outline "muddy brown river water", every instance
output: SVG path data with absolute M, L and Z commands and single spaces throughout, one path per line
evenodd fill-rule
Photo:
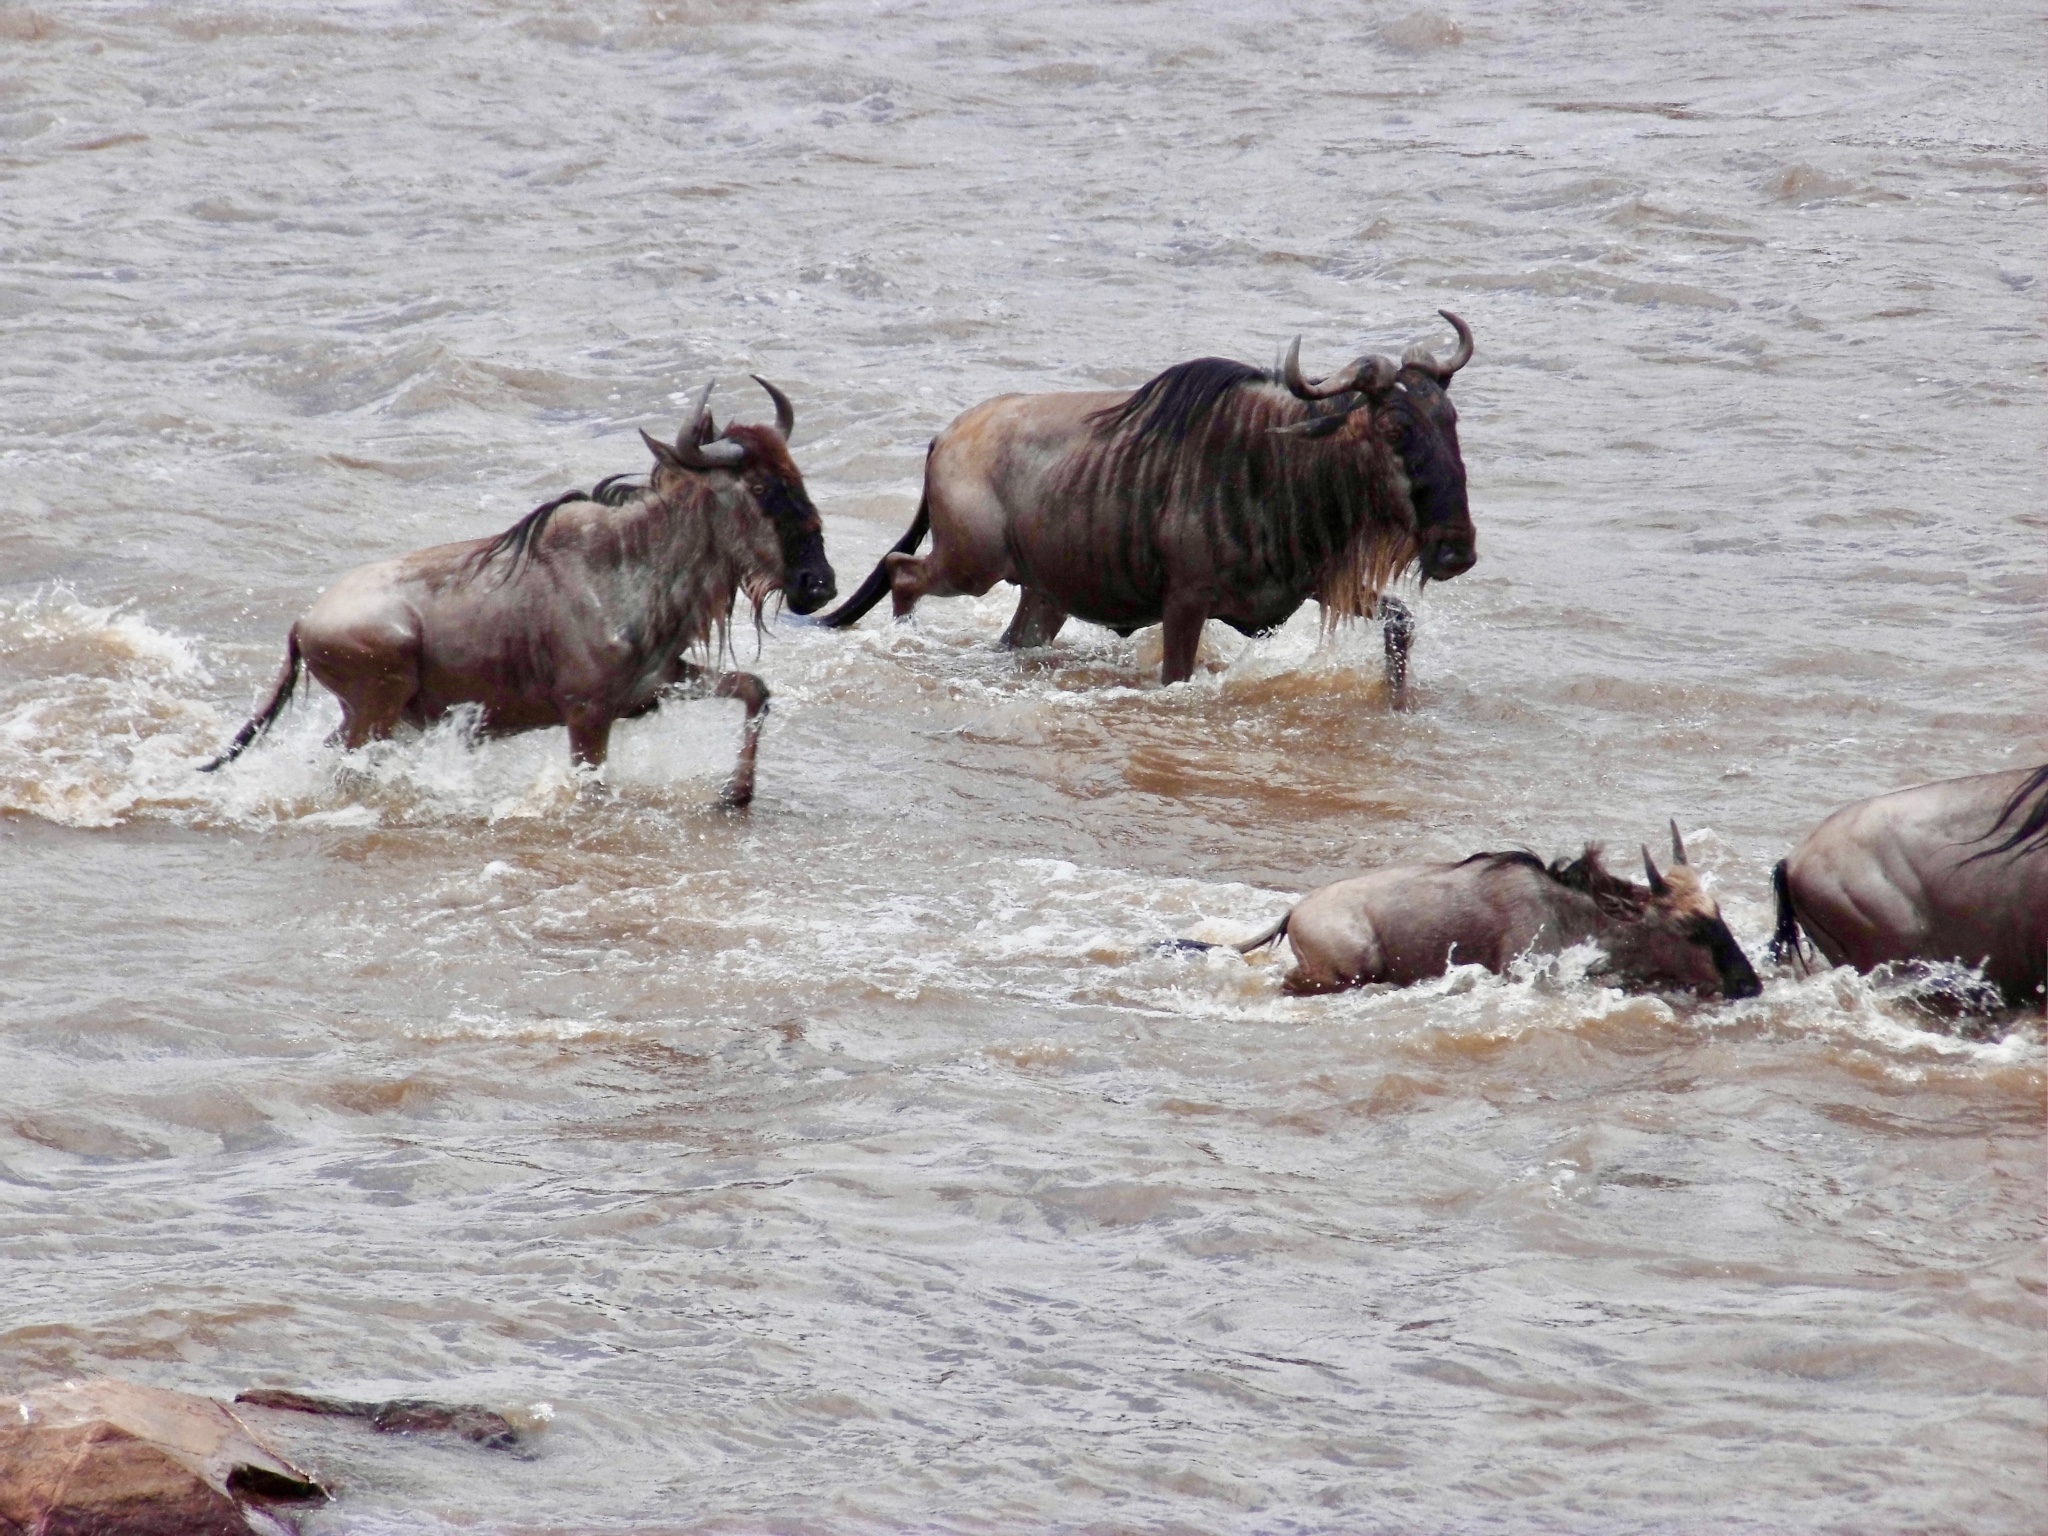
M 294 1443 L 346 1492 L 311 1531 L 2034 1532 L 2048 1520 L 2042 1030 L 2038 1017 L 1952 1030 L 1888 982 L 1767 967 L 1770 864 L 1835 804 L 1890 787 L 2048 757 L 2044 345 L 2048 48 L 2032 5 L 1050 5 L 49 1 L 0 11 L 0 1384 L 106 1373 L 203 1392 L 259 1385 L 486 1403 L 536 1429 L 528 1458 L 327 1428 Z M 644 463 L 636 428 L 673 429 L 689 389 L 764 420 L 750 371 L 783 385 L 845 591 L 910 520 L 924 442 L 959 409 L 1000 391 L 1123 386 L 1202 353 L 1264 361 L 1298 332 L 1311 370 L 1445 333 L 1440 305 L 1471 321 L 1480 351 L 1456 384 L 1481 562 L 1417 598 L 1416 709 L 1389 712 L 1372 628 L 1321 635 L 1313 607 L 1264 641 L 1213 629 L 1191 685 L 1159 689 L 1156 640 L 1073 625 L 1050 653 L 1000 653 L 1003 592 L 839 634 L 774 622 L 758 648 L 775 700 L 752 814 L 716 810 L 738 710 L 702 703 L 620 727 L 607 786 L 578 787 L 560 731 L 473 747 L 455 722 L 348 758 L 321 745 L 338 711 L 317 692 L 229 772 L 195 775 L 270 681 L 290 618 L 349 564 L 501 527 L 544 497 Z M 1247 934 L 1308 888 L 1381 860 L 1653 841 L 1674 815 L 1767 986 L 1735 1007 L 1602 990 L 1583 961 L 1319 1000 L 1282 997 L 1273 956 L 1156 957 L 1155 938 Z

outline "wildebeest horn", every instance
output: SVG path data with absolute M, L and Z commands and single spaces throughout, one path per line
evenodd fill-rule
M 771 397 L 776 409 L 776 429 L 785 442 L 789 441 L 793 433 L 795 417 L 793 408 L 788 398 L 770 382 L 758 375 L 750 375 Z
M 1377 356 L 1352 365 L 1325 379 L 1312 384 L 1303 377 L 1299 362 L 1300 337 L 1296 336 L 1289 348 L 1281 365 L 1282 380 L 1293 395 L 1305 401 L 1319 400 L 1350 392 L 1379 393 L 1390 385 L 1396 370 L 1391 360 Z
M 1435 376 L 1442 385 L 1448 385 L 1452 376 L 1470 361 L 1474 353 L 1473 337 L 1469 327 L 1459 316 L 1447 310 L 1439 310 L 1439 314 L 1452 326 L 1458 337 L 1460 347 L 1449 362 L 1439 362 L 1427 344 L 1417 343 L 1409 348 L 1402 358 L 1402 366 L 1418 368 Z
M 745 459 L 746 450 L 743 444 L 727 440 L 722 440 L 699 445 L 693 445 L 678 456 L 687 468 L 734 468 Z
M 714 385 L 708 381 L 697 395 L 685 424 L 679 432 L 674 449 L 659 444 L 643 431 L 643 435 L 658 458 L 691 469 L 728 468 L 737 466 L 743 459 L 746 451 L 743 444 L 729 441 L 698 442 L 699 429 L 705 421 L 707 401 Z
M 1688 863 L 1686 851 L 1675 818 L 1670 821 L 1671 834 L 1675 864 L 1684 865 Z
M 1662 897 L 1668 894 L 1670 888 L 1655 865 L 1645 844 L 1642 848 L 1644 864 L 1652 896 Z
M 715 385 L 715 381 L 708 381 L 698 392 L 683 425 L 678 432 L 675 445 L 679 453 L 698 440 L 701 428 L 705 420 L 709 396 Z

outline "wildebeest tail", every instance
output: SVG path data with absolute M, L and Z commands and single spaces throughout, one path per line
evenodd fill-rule
M 1249 939 L 1233 943 L 1217 943 L 1181 938 L 1162 940 L 1154 946 L 1154 952 L 1162 954 L 1192 952 L 1204 952 L 1220 948 L 1232 948 L 1242 954 L 1248 954 L 1273 942 L 1285 933 L 1291 914 L 1291 909 L 1266 929 Z
M 1769 950 L 1773 962 L 1782 964 L 1789 955 L 1802 958 L 1798 920 L 1790 888 L 1786 861 L 1781 859 L 1773 868 L 1772 881 L 1776 904 L 1776 926 Z
M 288 634 L 287 658 L 268 700 L 240 730 L 230 745 L 214 759 L 201 766 L 199 771 L 210 773 L 235 760 L 253 741 L 267 730 L 289 701 L 295 689 L 301 666 L 299 638 L 296 623 Z
M 822 627 L 835 628 L 850 627 L 871 610 L 890 589 L 890 575 L 885 557 L 877 565 L 855 593 L 837 608 L 817 621 Z M 891 554 L 912 554 L 927 534 L 930 524 L 928 492 L 921 501 L 912 525 L 891 549 Z

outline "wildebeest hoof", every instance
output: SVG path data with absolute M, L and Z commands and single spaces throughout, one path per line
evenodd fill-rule
M 754 797 L 754 788 L 752 784 L 743 784 L 728 783 L 721 791 L 718 802 L 721 808 L 734 811 L 748 810 Z
M 1152 953 L 1161 956 L 1169 956 L 1199 953 L 1205 953 L 1220 947 L 1213 943 L 1185 938 L 1171 938 L 1158 941 L 1152 946 Z

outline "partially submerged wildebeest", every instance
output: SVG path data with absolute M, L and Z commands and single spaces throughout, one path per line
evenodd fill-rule
M 1474 353 L 1471 331 L 1446 310 L 1459 349 L 1445 362 L 1418 344 L 1400 361 L 1369 355 L 1317 384 L 1302 378 L 1297 342 L 1274 373 L 1215 357 L 1175 365 L 1133 392 L 998 396 L 962 414 L 935 439 L 928 453 L 923 498 L 910 529 L 852 597 L 821 622 L 831 627 L 851 626 L 887 592 L 900 619 L 924 596 L 981 595 L 1001 580 L 1024 588 L 1004 645 L 1048 645 L 1070 615 L 1128 633 L 1164 622 L 1163 682 L 1190 677 L 1204 623 L 1213 617 L 1248 635 L 1274 630 L 1313 595 L 1329 617 L 1385 615 L 1389 678 L 1398 702 L 1405 682 L 1410 616 L 1383 588 L 1413 565 L 1425 580 L 1450 580 L 1475 563 L 1474 536 L 1449 384 Z M 913 553 L 929 529 L 934 548 L 922 559 Z
M 1831 814 L 1773 869 L 1778 913 L 1772 954 L 1781 961 L 1797 951 L 1801 929 L 1829 961 L 1867 971 L 1885 963 L 1952 962 L 1979 968 L 2007 1005 L 2041 1004 L 2048 993 L 2048 764 L 2036 767 L 1935 782 L 1853 803 Z
M 1524 851 L 1479 853 L 1459 862 L 1389 866 L 1317 889 L 1266 930 L 1230 947 L 1247 954 L 1285 936 L 1296 959 L 1282 986 L 1290 993 L 1315 994 L 1375 983 L 1407 985 L 1444 974 L 1452 965 L 1477 964 L 1501 974 L 1520 955 L 1555 953 L 1588 941 L 1606 953 L 1592 971 L 1633 987 L 1682 989 L 1740 1000 L 1761 992 L 1755 972 L 1690 866 L 1675 822 L 1671 829 L 1675 864 L 1662 873 L 1644 848 L 1647 889 L 1609 873 L 1593 844 L 1577 859 L 1549 864 Z M 1180 939 L 1173 947 L 1207 949 L 1221 946 Z
M 752 797 L 759 729 L 770 695 L 758 676 L 737 671 L 713 675 L 684 657 L 721 651 L 737 595 L 744 590 L 756 611 L 778 590 L 796 613 L 812 613 L 836 592 L 819 518 L 788 448 L 794 410 L 779 389 L 757 378 L 776 405 L 776 425 L 731 425 L 714 437 L 705 385 L 673 447 L 642 433 L 656 460 L 646 486 L 621 486 L 618 477 L 543 504 L 497 537 L 438 546 L 349 571 L 316 601 L 289 631 L 287 659 L 269 699 L 206 772 L 231 761 L 274 721 L 294 692 L 300 664 L 339 698 L 344 716 L 337 738 L 350 749 L 389 736 L 400 723 L 423 726 L 464 704 L 481 706 L 480 730 L 494 736 L 565 724 L 574 760 L 592 767 L 603 764 L 613 723 L 653 711 L 665 697 L 737 697 L 747 708 L 739 761 L 723 798 L 742 806 Z

